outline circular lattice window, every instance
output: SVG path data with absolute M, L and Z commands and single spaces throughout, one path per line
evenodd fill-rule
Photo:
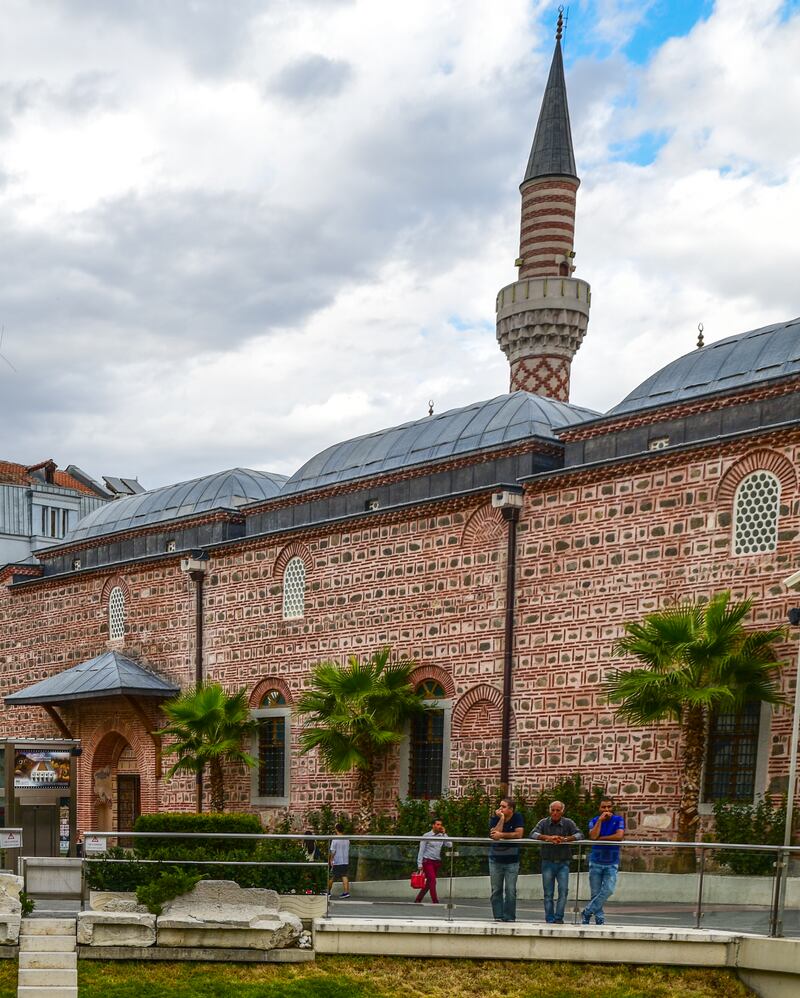
M 304 561 L 298 557 L 294 557 L 287 564 L 284 572 L 283 583 L 283 615 L 284 619 L 298 618 L 304 616 L 305 582 L 306 571 Z
M 779 482 L 775 476 L 765 471 L 757 471 L 744 478 L 737 489 L 735 500 L 734 553 L 738 555 L 747 555 L 775 551 L 777 544 L 777 533 L 780 489 Z

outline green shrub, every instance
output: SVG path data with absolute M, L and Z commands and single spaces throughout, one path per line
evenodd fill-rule
M 178 870 L 168 870 L 160 873 L 156 879 L 149 883 L 140 885 L 136 889 L 136 896 L 139 903 L 145 905 L 151 914 L 158 915 L 162 913 L 164 903 L 184 894 L 189 893 L 205 875 L 194 875 Z
M 458 845 L 453 868 L 455 876 L 488 875 L 488 837 L 489 821 L 496 808 L 501 791 L 474 783 L 467 787 L 466 792 L 457 797 L 445 797 L 437 801 L 410 799 L 398 800 L 396 815 L 377 814 L 370 829 L 375 834 L 405 836 L 419 835 L 428 830 L 435 815 L 442 819 L 448 834 L 458 837 L 473 837 L 487 840 L 486 845 Z M 586 836 L 590 818 L 597 814 L 604 787 L 589 787 L 577 773 L 542 790 L 529 800 L 519 795 L 515 798 L 515 807 L 524 816 L 526 837 L 548 812 L 549 805 L 555 798 L 564 801 L 566 813 Z M 358 870 L 368 878 L 386 879 L 406 876 L 416 863 L 417 847 L 414 843 L 353 844 L 351 851 L 351 870 L 355 870 L 356 856 L 360 859 Z M 309 825 L 319 834 L 331 834 L 337 820 L 349 831 L 354 825 L 348 815 L 335 815 L 328 805 L 308 815 Z M 520 871 L 528 873 L 540 870 L 540 853 L 538 847 L 522 847 Z M 449 874 L 449 860 L 446 855 L 442 876 Z
M 133 830 L 139 832 L 198 833 L 263 834 L 263 829 L 257 815 L 245 813 L 221 813 L 164 812 L 141 815 L 136 822 Z M 188 852 L 210 859 L 237 853 L 254 853 L 257 846 L 257 840 L 240 840 L 223 837 L 218 838 L 200 839 L 186 838 L 181 844 L 181 856 L 172 858 L 188 858 Z M 173 850 L 175 846 L 175 839 L 137 838 L 133 840 L 135 854 L 142 858 L 164 858 L 164 853 Z
M 37 905 L 35 901 L 26 891 L 21 891 L 19 895 L 19 900 L 21 904 L 21 913 L 22 917 L 27 917 L 31 915 Z
M 92 891 L 135 891 L 138 887 L 151 884 L 167 873 L 201 874 L 210 880 L 232 880 L 241 887 L 267 887 L 281 894 L 318 894 L 325 890 L 327 875 L 326 867 L 309 865 L 305 851 L 299 842 L 277 839 L 265 839 L 239 843 L 246 848 L 235 849 L 230 847 L 222 852 L 213 846 L 204 851 L 203 844 L 213 841 L 208 839 L 186 841 L 145 839 L 138 841 L 157 842 L 161 848 L 150 848 L 146 863 L 136 852 L 116 846 L 96 859 L 86 863 L 86 883 Z M 295 863 L 297 866 L 236 866 L 235 863 Z M 109 862 L 119 858 L 128 861 L 123 863 Z M 205 860 L 214 860 L 214 865 L 205 865 Z
M 783 845 L 786 817 L 786 804 L 774 807 L 769 800 L 761 799 L 755 804 L 737 802 L 719 801 L 714 804 L 715 831 L 711 841 L 743 844 L 766 845 Z M 767 875 L 774 873 L 776 853 L 720 850 L 714 853 L 716 860 L 736 874 Z

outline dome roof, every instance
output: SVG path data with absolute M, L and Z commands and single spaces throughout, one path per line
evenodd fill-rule
M 236 468 L 128 497 L 120 498 L 104 504 L 80 520 L 61 542 L 66 544 L 92 537 L 110 534 L 207 512 L 215 509 L 234 508 L 247 503 L 277 496 L 286 480 L 285 476 L 246 469 Z
M 599 416 L 593 411 L 521 391 L 484 401 L 338 443 L 317 454 L 289 478 L 282 490 L 283 495 L 324 487 L 536 437 L 554 440 L 554 430 Z
M 717 341 L 675 360 L 647 379 L 606 415 L 618 415 L 751 385 L 777 378 L 800 374 L 800 318 L 760 328 Z

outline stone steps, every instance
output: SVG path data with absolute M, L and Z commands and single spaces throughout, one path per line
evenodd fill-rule
M 77 978 L 76 919 L 67 918 L 40 918 L 22 920 L 19 941 L 19 962 L 17 998 L 77 998 L 78 993 Z

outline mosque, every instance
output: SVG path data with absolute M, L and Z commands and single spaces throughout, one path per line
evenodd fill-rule
M 300 755 L 294 705 L 317 661 L 369 654 L 385 645 L 419 663 L 413 678 L 433 707 L 380 774 L 376 796 L 387 807 L 399 795 L 430 798 L 457 793 L 473 781 L 526 792 L 575 773 L 617 796 L 633 831 L 674 833 L 680 785 L 678 730 L 671 723 L 637 729 L 618 722 L 600 690 L 624 623 L 677 599 L 702 597 L 725 588 L 754 599 L 753 621 L 762 627 L 783 624 L 793 600 L 781 582 L 800 566 L 800 319 L 739 333 L 676 358 L 603 414 L 570 401 L 570 370 L 590 323 L 591 286 L 575 274 L 575 215 L 579 182 L 573 150 L 559 29 L 531 151 L 522 181 L 518 278 L 497 295 L 497 339 L 511 366 L 508 394 L 334 444 L 287 477 L 238 468 L 101 504 L 29 564 L 0 567 L 0 723 L 5 743 L 5 818 L 31 822 L 30 807 L 63 809 L 64 780 L 31 788 L 14 803 L 15 757 L 22 743 L 70 757 L 78 828 L 127 830 L 139 812 L 196 807 L 194 780 L 163 777 L 160 704 L 201 677 L 245 690 L 260 730 L 252 746 L 260 766 L 227 774 L 229 807 L 256 810 L 266 822 L 287 810 L 297 816 L 328 801 L 343 811 L 353 807 L 355 781 L 327 774 L 314 754 Z M 704 811 L 722 796 L 744 801 L 787 788 L 790 711 L 756 706 L 736 716 L 713 716 L 702 790 Z M 792 690 L 796 667 L 789 665 L 782 680 Z M 787 638 L 783 657 L 793 663 L 793 642 Z

